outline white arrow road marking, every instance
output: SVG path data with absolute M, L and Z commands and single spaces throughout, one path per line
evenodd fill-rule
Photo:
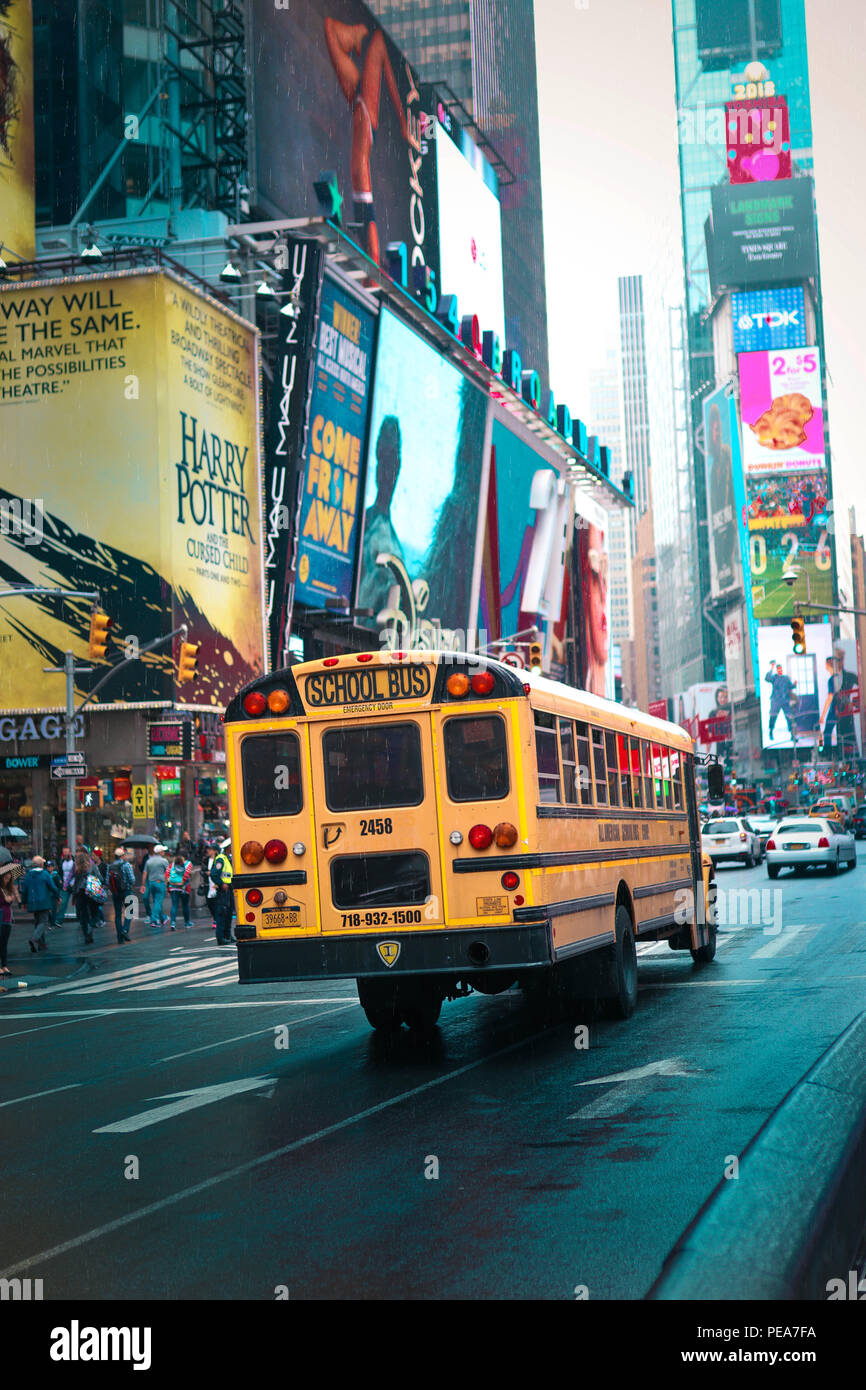
M 45 1096 L 55 1094 L 59 1092 L 77 1088 L 82 1083 L 75 1083 L 55 1088 L 38 1093 L 34 1093 L 0 1103 L 0 1108 L 13 1105 Z
M 637 1098 L 634 1084 L 656 1076 L 692 1076 L 702 1074 L 702 1069 L 693 1067 L 684 1058 L 676 1057 L 661 1060 L 627 1071 L 591 1079 L 575 1084 L 579 1086 L 589 1086 L 615 1083 L 613 1089 L 597 1100 L 571 1114 L 567 1118 L 592 1118 L 611 1115 L 626 1108 L 626 1103 Z
M 152 1110 L 139 1113 L 110 1125 L 95 1129 L 93 1133 L 126 1133 L 135 1131 L 163 1121 L 190 1110 L 210 1104 L 230 1096 L 261 1089 L 276 1083 L 277 1078 L 265 1075 L 207 1086 L 187 1091 L 151 1098 L 155 1100 L 168 1100 L 172 1102 Z
M 771 957 L 779 953 L 783 950 L 805 930 L 808 924 L 790 925 L 772 939 L 768 943 L 752 953 L 751 959 L 759 959 Z

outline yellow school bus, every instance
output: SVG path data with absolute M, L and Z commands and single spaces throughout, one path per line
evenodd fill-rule
M 253 682 L 238 693 L 224 715 L 240 982 L 354 978 L 371 1026 L 427 1029 L 437 1022 L 443 1000 L 469 992 L 497 993 L 516 984 L 543 998 L 553 985 L 603 1002 L 612 1014 L 628 1018 L 638 997 L 636 941 L 663 939 L 705 964 L 715 956 L 712 866 L 701 854 L 692 741 L 674 725 L 491 659 L 452 652 L 358 652 L 290 666 Z

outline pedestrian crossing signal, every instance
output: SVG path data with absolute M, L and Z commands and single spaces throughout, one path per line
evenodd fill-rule
M 542 670 L 542 652 L 543 650 L 541 642 L 532 642 L 529 646 L 529 662 L 530 670 L 537 674 L 541 674 Z
M 791 627 L 793 650 L 795 654 L 801 655 L 806 653 L 805 625 L 803 617 L 796 616 L 791 621 Z
M 201 644 L 197 643 L 183 642 L 181 645 L 178 660 L 177 683 L 180 684 L 194 681 L 197 675 L 197 659 Z
M 104 659 L 106 653 L 108 638 L 108 630 L 111 624 L 110 618 L 103 612 L 95 608 L 91 613 L 89 643 L 89 657 L 94 660 Z

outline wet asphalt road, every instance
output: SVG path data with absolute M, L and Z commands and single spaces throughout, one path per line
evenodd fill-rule
M 44 1299 L 274 1299 L 279 1290 L 293 1299 L 572 1299 L 581 1285 L 593 1299 L 638 1298 L 648 1291 L 674 1241 L 767 1116 L 822 1052 L 866 1005 L 865 865 L 828 880 L 822 873 L 770 882 L 763 867 L 719 870 L 723 921 L 716 963 L 701 970 L 665 944 L 640 950 L 640 1005 L 630 1022 L 590 1022 L 588 1047 L 575 1047 L 575 1019 L 543 1027 L 518 992 L 446 1003 L 433 1041 L 373 1035 L 357 1003 L 353 982 L 244 988 L 236 984 L 233 948 L 218 948 L 205 929 L 148 937 L 140 927 L 131 947 L 99 944 L 84 961 L 72 924 L 52 936 L 48 955 L 26 956 L 26 925 L 14 928 L 12 968 L 29 986 L 0 995 L 0 1274 L 43 1278 Z M 746 887 L 760 892 L 749 904 L 723 896 Z

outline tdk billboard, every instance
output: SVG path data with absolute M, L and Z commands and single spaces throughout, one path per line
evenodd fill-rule
M 806 345 L 804 292 L 802 288 L 781 288 L 731 294 L 734 353 L 800 347 Z

